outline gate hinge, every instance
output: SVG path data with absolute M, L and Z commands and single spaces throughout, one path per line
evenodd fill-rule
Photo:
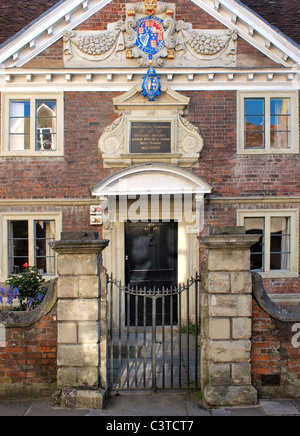
M 195 281 L 200 283 L 201 281 L 201 273 L 196 273 Z

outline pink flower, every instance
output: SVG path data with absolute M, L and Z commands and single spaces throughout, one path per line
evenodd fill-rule
M 27 263 L 23 264 L 23 267 L 27 268 L 28 266 L 29 268 L 29 264 L 26 262 Z

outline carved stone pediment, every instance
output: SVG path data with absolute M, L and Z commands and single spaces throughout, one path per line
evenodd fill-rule
M 161 97 L 154 102 L 146 100 L 141 94 L 142 89 L 139 84 L 131 90 L 113 100 L 115 110 L 118 114 L 116 120 L 105 129 L 99 140 L 99 149 L 102 154 L 105 167 L 120 168 L 142 163 L 151 162 L 169 164 L 182 167 L 191 167 L 197 163 L 203 146 L 203 140 L 199 133 L 198 128 L 185 119 L 189 102 L 188 98 L 167 87 L 163 87 Z M 132 150 L 132 125 L 141 126 L 141 136 L 145 128 L 144 137 L 140 139 L 141 149 L 137 152 Z M 160 126 L 168 127 L 169 137 L 164 133 L 161 138 L 159 132 Z M 169 143 L 169 149 L 161 147 L 163 141 Z M 146 132 L 145 126 L 148 122 L 150 134 Z
M 114 67 L 144 67 L 151 64 L 155 67 L 159 66 L 174 67 L 204 67 L 221 66 L 232 67 L 236 66 L 237 46 L 237 32 L 230 30 L 193 29 L 192 25 L 181 20 L 177 21 L 175 4 L 152 1 L 151 5 L 152 9 L 148 9 L 147 0 L 145 2 L 133 3 L 126 5 L 126 19 L 113 23 L 109 23 L 106 31 L 70 31 L 64 34 L 64 61 L 66 67 L 97 67 L 101 68 Z

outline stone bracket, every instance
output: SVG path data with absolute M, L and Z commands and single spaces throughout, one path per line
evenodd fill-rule
M 258 273 L 252 273 L 253 285 L 253 294 L 255 299 L 258 304 L 267 314 L 276 319 L 282 322 L 292 322 L 296 323 L 300 322 L 300 308 L 297 306 L 290 306 L 282 307 L 273 302 L 268 295 L 264 288 L 263 283 L 262 276 Z

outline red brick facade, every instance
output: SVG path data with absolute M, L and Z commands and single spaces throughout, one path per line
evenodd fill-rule
M 36 158 L 2 158 L 0 163 L 1 179 L 0 198 L 34 198 L 90 198 L 89 189 L 116 170 L 103 168 L 102 159 L 98 149 L 98 141 L 103 131 L 116 117 L 113 111 L 112 99 L 121 93 L 103 92 L 64 92 L 65 116 L 65 157 L 44 160 Z M 237 156 L 237 134 L 236 91 L 200 91 L 182 93 L 191 98 L 188 120 L 198 127 L 204 141 L 204 147 L 198 165 L 191 170 L 214 187 L 211 198 L 248 196 L 273 196 L 275 205 L 277 196 L 287 197 L 300 195 L 300 187 L 298 166 L 300 161 L 299 155 L 271 155 Z
M 30 395 L 49 395 L 54 390 L 56 383 L 57 363 L 57 336 L 56 307 L 50 313 L 38 322 L 28 327 L 6 327 L 6 347 L 0 347 L 0 396 L 8 398 L 17 394 Z
M 236 91 L 200 91 L 196 92 L 184 92 L 190 99 L 188 120 L 198 127 L 205 144 L 198 165 L 190 170 L 215 188 L 207 200 L 205 227 L 217 225 L 236 225 L 237 209 L 298 209 L 300 204 L 277 200 L 276 197 L 288 197 L 300 195 L 299 167 L 300 161 L 299 155 L 269 155 L 242 156 L 237 154 L 237 130 Z M 98 147 L 98 141 L 105 128 L 117 117 L 113 110 L 112 98 L 121 94 L 110 92 L 103 93 L 91 92 L 65 92 L 64 96 L 65 116 L 65 157 L 45 160 L 33 158 L 22 159 L 2 158 L 0 164 L 1 183 L 0 198 L 4 199 L 47 198 L 68 199 L 75 198 L 90 199 L 90 189 L 107 176 L 114 173 L 115 169 L 105 169 Z M 78 230 L 93 230 L 89 223 L 89 207 L 82 207 L 63 208 L 63 227 L 65 231 Z M 298 293 L 300 279 L 275 279 L 264 281 L 268 291 L 274 293 Z M 248 204 L 238 200 L 239 197 L 266 197 L 273 197 L 275 202 Z M 224 196 L 228 200 L 222 204 Z
M 258 389 L 260 396 L 264 397 L 279 398 L 297 397 L 299 395 L 300 377 L 300 347 L 295 347 L 292 342 L 293 337 L 297 331 L 291 329 L 295 323 L 287 322 L 282 322 L 270 317 L 254 302 L 253 307 L 252 346 L 252 379 L 254 386 Z

